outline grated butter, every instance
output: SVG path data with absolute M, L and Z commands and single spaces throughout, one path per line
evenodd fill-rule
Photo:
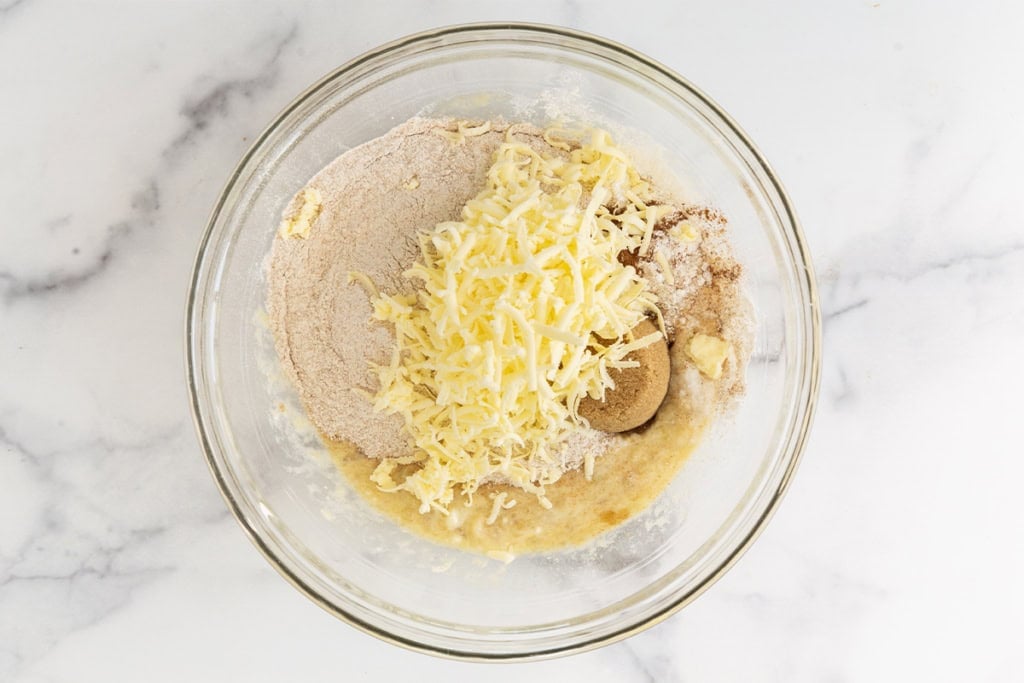
M 600 400 L 614 385 L 608 369 L 628 366 L 624 356 L 661 338 L 662 332 L 633 340 L 629 333 L 650 311 L 659 316 L 655 297 L 636 270 L 617 261 L 622 250 L 647 251 L 655 222 L 668 210 L 653 200 L 651 188 L 605 130 L 578 132 L 563 157 L 543 155 L 510 137 L 496 150 L 484 190 L 464 205 L 460 221 L 444 222 L 420 235 L 420 258 L 403 276 L 419 285 L 416 294 L 373 297 L 374 318 L 394 324 L 397 342 L 390 363 L 374 368 L 381 386 L 374 398 L 375 409 L 401 415 L 414 440 L 418 469 L 400 481 L 394 480 L 395 463 L 384 459 L 371 479 L 384 491 L 407 491 L 419 498 L 421 514 L 434 509 L 446 514 L 457 491 L 469 497 L 485 482 L 503 480 L 533 494 L 548 508 L 544 487 L 558 480 L 563 472 L 556 448 L 583 421 L 577 410 L 584 396 Z M 487 131 L 486 124 L 471 129 L 460 123 L 453 143 Z M 495 520 L 503 505 L 496 499 L 492 515 Z M 571 134 L 557 130 L 559 143 Z

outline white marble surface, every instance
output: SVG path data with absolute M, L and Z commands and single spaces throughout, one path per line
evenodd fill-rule
M 1017 3 L 894 2 L 658 3 L 627 23 L 612 2 L 428 3 L 59 2 L 0 0 L 0 681 L 234 681 L 443 680 L 690 681 L 1018 681 L 1024 679 L 1024 513 L 1021 506 L 1024 363 L 1024 240 L 1021 161 L 1024 156 L 1024 7 Z M 329 69 L 379 43 L 422 28 L 461 21 L 510 18 L 566 24 L 640 47 L 705 88 L 744 126 L 779 171 L 802 217 L 819 273 L 825 320 L 825 362 L 821 404 L 811 442 L 791 492 L 765 534 L 732 572 L 682 614 L 627 642 L 576 657 L 529 665 L 464 665 L 404 652 L 358 633 L 315 607 L 278 577 L 231 520 L 206 470 L 188 415 L 181 342 L 185 289 L 196 243 L 222 182 L 253 136 L 298 92 Z

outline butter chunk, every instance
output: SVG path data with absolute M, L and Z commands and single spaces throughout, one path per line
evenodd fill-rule
M 723 340 L 713 336 L 702 334 L 696 334 L 689 341 L 686 348 L 686 353 L 694 362 L 700 372 L 711 379 L 716 380 L 721 378 L 724 364 L 731 351 L 731 344 Z
M 697 240 L 698 234 L 695 228 L 688 221 L 681 221 L 669 230 L 669 234 L 681 241 L 689 242 L 693 242 Z
M 322 208 L 322 196 L 318 189 L 308 188 L 302 192 L 299 208 L 281 222 L 279 229 L 280 236 L 284 238 L 295 238 L 306 239 L 313 225 L 319 216 Z

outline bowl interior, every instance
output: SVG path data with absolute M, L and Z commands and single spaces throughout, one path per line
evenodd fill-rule
M 692 597 L 728 565 L 761 525 L 791 472 L 807 425 L 814 387 L 816 330 L 812 286 L 795 223 L 777 183 L 737 129 L 701 94 L 662 69 L 614 45 L 552 29 L 507 26 L 442 30 L 396 43 L 345 66 L 299 97 L 257 142 L 225 189 L 200 254 L 190 305 L 190 372 L 199 428 L 219 482 L 240 520 L 275 565 L 323 606 L 376 633 L 411 646 L 457 655 L 503 657 L 559 652 L 610 639 L 653 620 Z M 678 179 L 685 196 L 719 208 L 730 220 L 732 244 L 747 273 L 746 285 L 756 317 L 756 344 L 747 375 L 748 390 L 735 414 L 715 428 L 653 507 L 586 547 L 522 557 L 509 565 L 431 543 L 408 534 L 367 507 L 344 485 L 280 372 L 265 319 L 266 260 L 282 208 L 307 180 L 335 157 L 417 114 L 530 121 L 543 125 L 558 117 L 609 127 L 625 145 L 641 151 L 640 164 Z

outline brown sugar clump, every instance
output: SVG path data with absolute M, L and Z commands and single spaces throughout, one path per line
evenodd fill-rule
M 614 389 L 607 390 L 603 402 L 585 396 L 579 405 L 579 414 L 588 420 L 592 428 L 607 432 L 621 432 L 631 430 L 644 424 L 657 412 L 667 392 L 670 373 L 670 364 L 667 341 L 663 338 L 632 353 L 626 359 L 639 361 L 639 367 L 609 370 L 615 385 Z M 636 339 L 659 331 L 654 323 L 645 319 L 631 331 Z

